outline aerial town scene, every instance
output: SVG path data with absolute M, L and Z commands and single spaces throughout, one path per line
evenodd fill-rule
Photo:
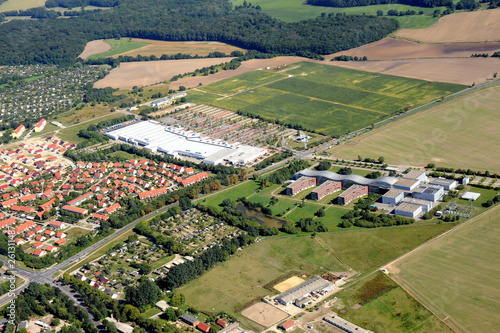
M 284 333 L 410 333 L 496 333 L 500 326 L 500 129 L 500 2 L 496 0 L 272 0 L 250 2 L 246 0 L 0 0 L 0 279 L 0 333 Z

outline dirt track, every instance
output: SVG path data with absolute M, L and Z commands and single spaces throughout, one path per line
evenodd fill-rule
M 500 41 L 500 8 L 497 9 L 458 13 L 445 16 L 439 19 L 437 23 L 425 29 L 403 29 L 394 34 L 398 37 L 419 41 L 433 43 L 470 42 L 489 42 Z
M 111 45 L 107 43 L 102 40 L 93 40 L 95 41 L 88 42 L 85 47 L 84 51 L 78 56 L 79 58 L 86 59 L 92 55 L 102 53 L 111 50 Z
M 425 44 L 413 42 L 405 40 L 390 38 L 384 38 L 382 40 L 349 50 L 336 53 L 324 57 L 329 60 L 336 56 L 343 55 L 356 56 L 361 57 L 365 56 L 370 60 L 394 60 L 424 58 L 440 58 L 469 57 L 475 53 L 486 53 L 490 54 L 500 50 L 500 43 L 469 43 L 447 44 Z

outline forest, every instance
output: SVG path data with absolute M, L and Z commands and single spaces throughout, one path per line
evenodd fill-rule
M 352 48 L 381 39 L 398 28 L 398 22 L 392 19 L 370 16 L 323 15 L 314 19 L 291 23 L 286 23 L 273 18 L 260 11 L 258 7 L 242 6 L 232 9 L 229 0 L 142 0 L 138 1 L 124 0 L 121 4 L 106 11 L 85 11 L 82 15 L 65 19 L 50 18 L 37 20 L 16 20 L 0 25 L 0 65 L 10 65 L 44 63 L 48 64 L 69 65 L 74 63 L 88 41 L 105 38 L 127 37 L 174 41 L 219 41 L 250 50 L 277 55 L 295 55 L 309 57 L 314 57 Z M 46 10 L 42 7 L 36 10 L 38 17 Z
M 402 4 L 421 7 L 430 7 L 451 6 L 454 2 L 451 0 L 307 0 L 306 3 L 310 5 L 332 7 L 347 7 L 364 6 L 384 4 Z

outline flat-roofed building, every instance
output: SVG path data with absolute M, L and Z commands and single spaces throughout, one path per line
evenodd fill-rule
M 480 193 L 474 192 L 465 192 L 461 197 L 461 199 L 473 201 L 477 200 L 481 195 Z
M 426 174 L 426 171 L 416 170 L 412 170 L 405 174 L 404 173 L 404 178 L 417 179 L 421 181 L 421 182 L 425 182 L 429 179 L 428 178 Z
M 346 332 L 353 333 L 373 333 L 370 331 L 362 328 L 344 319 L 337 316 L 331 315 L 327 315 L 322 319 L 329 323 Z
M 291 196 L 295 195 L 304 190 L 310 188 L 314 186 L 316 186 L 316 178 L 312 177 L 302 176 L 294 182 L 287 186 L 286 190 L 286 194 Z
M 368 186 L 356 185 L 352 185 L 345 191 L 338 196 L 338 203 L 342 205 L 346 205 L 353 200 L 361 197 L 368 194 L 369 191 Z
M 412 197 L 408 197 L 403 200 L 404 203 L 408 203 L 420 205 L 422 208 L 422 212 L 427 212 L 433 208 L 433 201 L 426 200 L 414 198 Z
M 433 202 L 438 200 L 443 196 L 444 192 L 444 187 L 440 186 L 433 186 L 421 185 L 413 190 L 412 195 L 415 198 L 424 200 L 433 201 Z
M 453 180 L 454 179 L 436 178 L 432 178 L 428 180 L 430 185 L 440 186 L 444 187 L 445 190 L 454 190 L 458 184 L 457 181 Z
M 314 200 L 320 200 L 324 197 L 328 195 L 338 191 L 342 189 L 342 183 L 338 181 L 326 180 L 328 181 L 326 181 L 311 192 L 311 198 Z
M 309 295 L 310 293 L 330 288 L 331 283 L 321 277 L 317 277 L 310 280 L 304 282 L 299 285 L 292 288 L 284 292 L 276 297 L 275 300 L 281 304 L 286 306 L 292 304 L 296 300 L 301 299 Z
M 402 203 L 395 208 L 394 213 L 396 215 L 405 217 L 414 218 L 419 215 L 422 211 L 422 206 L 418 204 L 412 203 L 408 203 L 404 202 L 406 203 Z
M 395 205 L 399 204 L 404 198 L 405 196 L 405 192 L 401 190 L 395 189 L 391 189 L 382 196 L 382 203 L 386 204 Z
M 393 188 L 406 191 L 411 191 L 417 187 L 419 184 L 420 186 L 421 181 L 417 179 L 405 178 L 399 178 L 395 184 L 394 183 Z

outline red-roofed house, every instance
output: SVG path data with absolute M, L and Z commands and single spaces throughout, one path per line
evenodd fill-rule
M 21 124 L 21 125 L 18 126 L 14 131 L 11 136 L 13 137 L 11 138 L 18 138 L 22 135 L 25 130 L 25 126 Z
M 121 206 L 119 203 L 115 203 L 109 207 L 105 209 L 105 211 L 107 214 L 111 214 L 122 207 Z
M 41 241 L 35 243 L 31 246 L 36 249 L 37 249 L 43 246 L 43 242 L 39 242 Z
M 281 324 L 280 327 L 286 331 L 292 330 L 295 326 L 295 324 L 293 320 L 291 319 Z
M 219 318 L 216 320 L 216 324 L 218 324 L 220 326 L 224 328 L 224 327 L 228 326 L 228 323 Z
M 60 246 L 66 243 L 67 241 L 67 239 L 63 238 L 58 240 L 53 244 L 59 245 L 57 246 Z
M 3 208 L 8 208 L 13 205 L 15 205 L 18 201 L 18 199 L 16 198 L 11 198 L 13 199 L 9 199 L 5 201 L 4 201 L 1 203 L 0 204 L 2 207 Z
M 35 249 L 32 253 L 32 255 L 39 257 L 44 257 L 42 256 L 46 255 L 46 251 L 45 251 L 41 249 Z
M 67 226 L 62 222 L 54 221 L 50 221 L 48 225 L 50 227 L 57 229 L 63 229 Z
M 88 210 L 83 208 L 75 207 L 68 205 L 66 205 L 62 207 L 62 209 L 72 213 L 83 215 L 87 215 L 88 214 Z
M 47 123 L 47 121 L 46 120 L 42 118 L 35 126 L 34 129 L 35 132 L 39 132 L 43 130 L 43 129 Z
M 202 322 L 198 324 L 197 329 L 201 331 L 201 332 L 208 333 L 209 333 L 211 326 L 205 323 Z

